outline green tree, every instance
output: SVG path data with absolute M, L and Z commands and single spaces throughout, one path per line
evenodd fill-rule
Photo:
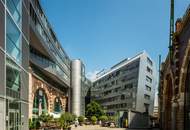
M 89 118 L 93 117 L 91 116 L 96 116 L 98 118 L 103 115 L 105 115 L 103 109 L 100 105 L 101 104 L 96 103 L 98 102 L 93 101 L 87 105 L 86 113 L 86 117 Z

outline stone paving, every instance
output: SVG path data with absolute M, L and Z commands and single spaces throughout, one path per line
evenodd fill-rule
M 78 126 L 77 128 L 73 127 L 72 126 L 72 130 L 160 130 L 158 129 L 133 129 L 119 128 L 113 128 L 101 127 L 97 125 L 92 126 L 94 125 L 89 125 L 87 126 Z

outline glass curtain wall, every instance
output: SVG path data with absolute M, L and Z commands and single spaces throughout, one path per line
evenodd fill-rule
M 6 60 L 6 116 L 8 117 L 6 120 L 6 130 L 20 130 L 21 128 L 21 104 L 20 100 L 21 82 L 21 69 L 20 67 L 22 59 L 21 58 L 21 50 L 22 52 L 21 45 L 21 33 L 19 28 L 21 27 L 21 0 L 6 0 L 6 5 L 7 9 L 6 14 Z

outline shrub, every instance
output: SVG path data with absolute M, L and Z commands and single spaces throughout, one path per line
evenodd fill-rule
M 63 128 L 69 128 L 72 122 L 74 121 L 73 116 L 71 113 L 65 112 L 67 113 L 62 114 L 60 118 L 59 119 L 60 127 Z
M 109 116 L 108 119 L 110 121 L 115 121 L 115 117 L 113 116 Z
M 104 115 L 105 116 L 100 116 L 99 120 L 103 121 L 104 122 L 108 121 L 108 117 Z
M 29 119 L 29 129 L 39 129 L 41 125 L 40 124 L 39 118 L 35 118 L 33 119 Z
M 84 118 L 86 117 L 82 116 L 79 116 L 78 119 L 79 122 L 82 123 L 84 122 Z
M 53 120 L 53 116 L 50 116 L 50 115 L 46 113 L 42 113 L 39 117 L 39 120 L 45 123 L 48 123 L 52 121 Z
M 92 116 L 91 119 L 92 123 L 95 125 L 97 121 L 97 120 L 96 116 Z

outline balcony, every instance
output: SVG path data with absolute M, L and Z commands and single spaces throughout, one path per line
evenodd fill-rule
M 52 62 L 48 60 L 36 55 L 37 54 L 30 53 L 30 61 L 35 65 L 39 67 L 40 67 L 40 69 L 44 71 L 45 74 L 55 80 L 61 84 L 63 84 L 63 82 L 68 86 L 70 86 L 70 80 L 66 74 L 61 70 L 59 66 Z
M 69 71 L 67 71 L 70 67 L 70 60 L 64 51 L 56 37 L 56 36 L 51 27 L 45 15 L 44 14 L 39 2 L 37 0 L 36 2 L 32 2 L 30 8 L 30 17 L 31 17 L 30 21 L 30 25 L 33 31 L 32 30 L 33 36 L 37 35 L 35 36 L 40 40 L 42 45 L 43 45 L 47 52 L 47 53 L 51 53 L 50 54 L 53 58 L 54 59 L 66 70 L 68 74 L 71 72 Z M 31 43 L 35 43 L 37 42 L 33 42 Z M 38 48 L 38 43 L 37 46 Z
M 67 62 L 63 59 L 65 59 L 65 57 L 61 57 L 57 51 L 56 51 L 55 47 L 48 38 L 44 31 L 43 31 L 41 26 L 39 25 L 35 25 L 33 21 L 31 20 L 30 24 L 31 30 L 30 35 L 31 33 L 31 43 L 30 43 L 33 48 L 34 48 L 40 52 L 44 55 L 55 61 L 60 65 L 63 70 L 64 68 L 65 73 L 68 75 L 70 75 L 70 69 Z

